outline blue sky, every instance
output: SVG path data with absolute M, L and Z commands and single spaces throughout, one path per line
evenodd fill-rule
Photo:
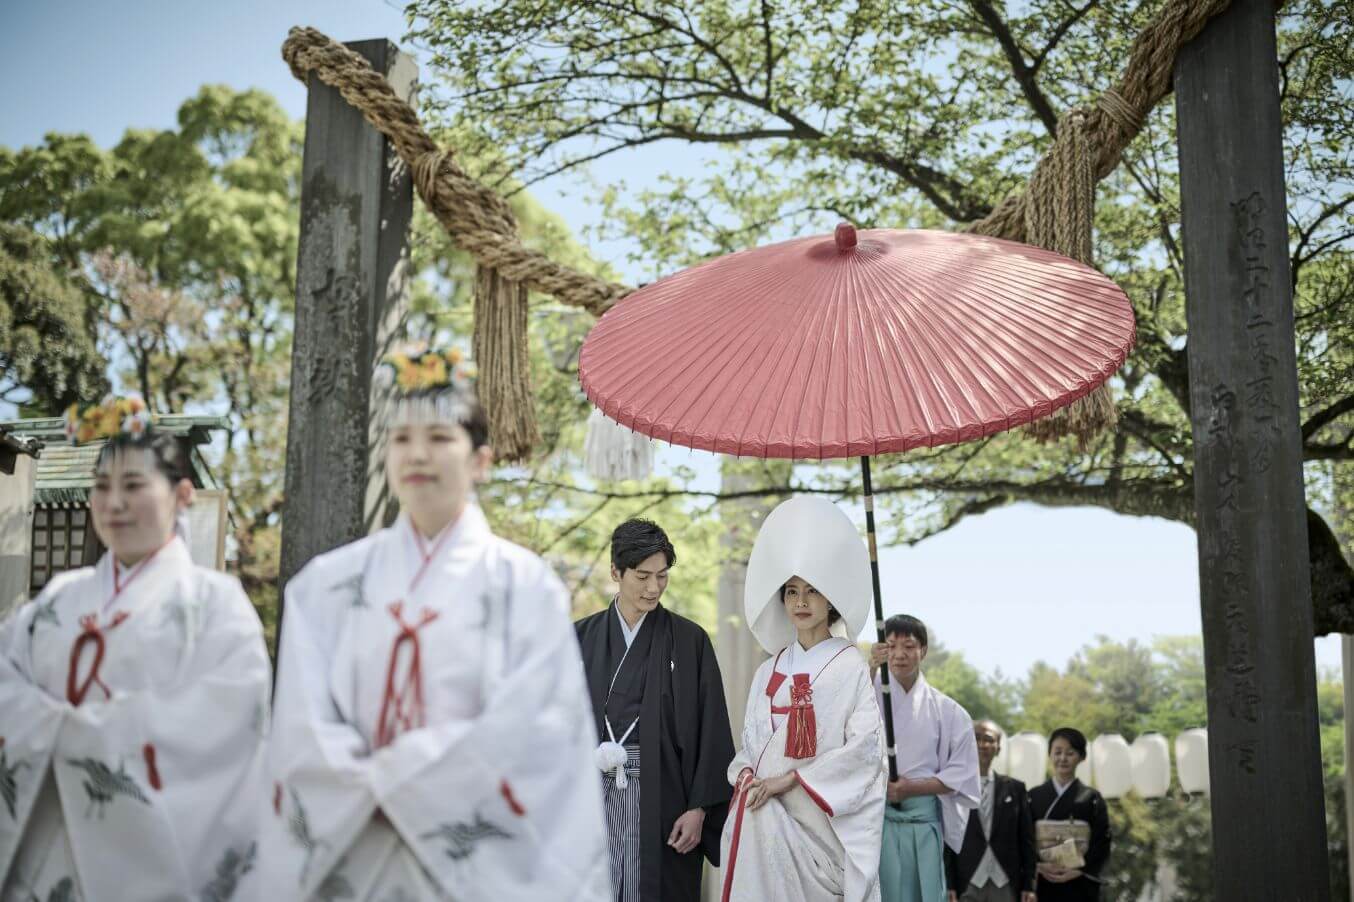
M 1120 640 L 1200 632 L 1195 534 L 1185 526 L 1156 519 L 1127 517 L 1096 509 L 1051 509 L 1021 504 L 976 517 L 916 547 L 883 549 L 881 561 L 886 613 L 908 611 L 926 619 L 939 641 L 964 653 L 979 669 L 1021 676 L 1036 659 L 1061 666 L 1076 649 L 1101 634 Z M 227 4 L 157 0 L 11 2 L 0 3 L 0 145 L 14 147 L 36 143 L 49 131 L 86 132 L 104 147 L 115 142 L 127 127 L 173 127 L 178 105 L 206 82 L 267 90 L 297 119 L 304 113 L 305 93 L 280 58 L 279 49 L 290 25 L 312 25 L 340 40 L 403 36 L 404 24 L 399 8 L 377 0 L 301 0 L 297 3 L 242 0 Z M 604 173 L 638 188 L 663 170 L 691 172 L 699 157 L 660 145 L 609 160 Z M 598 210 L 588 202 L 596 188 L 559 178 L 536 188 L 535 196 L 577 230 L 597 223 Z M 623 260 L 629 246 L 621 240 L 592 248 L 634 281 L 651 278 Z M 659 462 L 693 464 L 712 481 L 717 470 L 713 456 L 667 448 Z M 1341 660 L 1337 638 L 1316 641 L 1318 666 L 1337 669 Z

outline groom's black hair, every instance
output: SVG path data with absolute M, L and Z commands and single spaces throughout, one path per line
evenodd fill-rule
M 654 522 L 646 519 L 634 518 L 621 523 L 613 532 L 611 538 L 611 563 L 622 577 L 625 571 L 636 567 L 654 554 L 662 553 L 669 568 L 676 563 L 675 549 L 664 530 Z

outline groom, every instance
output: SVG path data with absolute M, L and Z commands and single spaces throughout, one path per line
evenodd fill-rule
M 731 793 L 726 772 L 734 750 L 718 664 L 708 635 L 699 625 L 666 609 L 660 602 L 677 555 L 665 532 L 651 520 L 631 519 L 617 527 L 611 537 L 611 576 L 617 585 L 617 594 L 606 609 L 575 623 L 600 738 L 599 760 L 606 768 L 601 777 L 616 902 L 698 902 L 703 857 L 718 867 L 721 834 Z

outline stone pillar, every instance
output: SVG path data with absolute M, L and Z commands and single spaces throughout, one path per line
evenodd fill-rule
M 1329 900 L 1330 895 L 1315 685 L 1313 629 L 1279 99 L 1274 4 L 1269 0 L 1236 0 L 1178 55 L 1174 76 L 1179 141 L 1195 491 L 1207 694 L 1215 897 L 1221 899 Z
M 406 314 L 409 267 L 408 232 L 412 214 L 411 176 L 386 139 L 333 89 L 310 76 L 301 193 L 301 215 L 280 572 L 282 585 L 315 555 L 365 535 L 382 525 L 388 500 L 382 470 L 381 400 L 372 398 L 372 377 L 376 365 L 400 334 Z M 411 100 L 418 71 L 413 61 L 385 39 L 347 44 L 387 77 L 398 96 Z

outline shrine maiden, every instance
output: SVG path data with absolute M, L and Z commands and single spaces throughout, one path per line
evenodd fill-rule
M 98 457 L 90 503 L 92 526 L 107 551 L 95 566 L 62 573 L 0 627 L 0 875 L 4 900 L 198 899 L 215 900 L 254 898 L 244 884 L 257 857 L 256 814 L 265 794 L 263 769 L 270 671 L 259 619 L 235 578 L 194 565 L 176 524 L 193 498 L 185 443 L 155 431 L 141 399 L 125 397 L 68 417 L 68 434 L 81 441 L 108 438 Z
M 558 579 L 539 557 L 494 535 L 470 492 L 491 466 L 486 416 L 453 354 L 393 355 L 379 372 L 395 385 L 384 471 L 402 511 L 394 525 L 314 559 L 287 585 L 279 655 L 269 806 L 261 833 L 263 899 L 606 900 L 610 894 L 601 802 L 593 755 L 597 742 L 577 648 L 567 615 L 568 597 Z
M 753 678 L 739 750 L 727 773 L 736 790 L 722 841 L 724 899 L 793 902 L 879 900 L 877 876 L 886 783 L 881 722 L 865 661 L 850 639 L 863 628 L 871 598 L 868 555 L 858 534 L 846 515 L 824 499 L 797 496 L 781 504 L 765 519 L 749 561 L 745 591 L 746 619 L 758 641 L 773 657 L 762 664 Z

